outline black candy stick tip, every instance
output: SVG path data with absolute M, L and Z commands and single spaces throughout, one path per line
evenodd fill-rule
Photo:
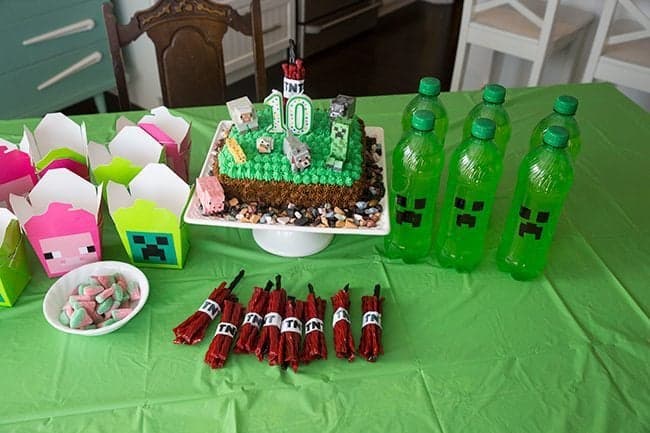
M 309 292 L 309 293 L 313 294 L 315 293 L 313 285 L 310 283 L 307 284 Z
M 281 288 L 281 275 L 277 274 L 275 278 L 275 282 L 276 290 L 282 289 Z
M 374 291 L 373 295 L 378 298 L 380 295 L 380 284 L 376 284 L 374 287 Z
M 273 286 L 273 282 L 270 280 L 268 280 L 264 288 L 264 291 L 270 291 L 270 290 Z
M 243 277 L 245 273 L 245 272 L 242 268 L 237 275 L 232 281 L 228 287 L 229 290 L 233 290 Z
M 348 283 L 344 286 L 343 290 L 346 292 L 350 291 L 349 290 L 349 283 Z

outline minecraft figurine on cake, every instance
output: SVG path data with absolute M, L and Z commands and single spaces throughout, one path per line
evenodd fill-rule
M 347 118 L 352 118 L 355 112 L 355 105 L 356 99 L 355 97 L 339 94 L 336 98 L 332 99 L 331 102 L 329 114 L 330 119 L 333 120 L 340 117 Z
M 311 155 L 309 147 L 305 143 L 301 142 L 298 138 L 290 134 L 287 134 L 284 140 L 283 147 L 283 151 L 291 165 L 292 172 L 301 171 L 311 165 Z
M 274 148 L 274 140 L 272 137 L 268 136 L 260 136 L 256 141 L 256 146 L 259 153 L 262 153 L 267 154 L 272 152 Z
M 331 130 L 330 153 L 326 161 L 326 166 L 336 171 L 341 171 L 343 164 L 347 158 L 347 150 L 349 139 L 349 132 L 351 121 L 351 119 L 342 117 L 338 117 L 333 120 Z
M 258 120 L 256 111 L 252 103 L 248 97 L 245 96 L 226 103 L 231 119 L 239 131 L 240 132 L 245 132 L 258 129 Z

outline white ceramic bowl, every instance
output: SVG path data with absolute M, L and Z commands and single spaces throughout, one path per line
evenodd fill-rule
M 43 313 L 49 324 L 58 330 L 67 333 L 88 336 L 98 336 L 113 332 L 126 324 L 142 309 L 147 300 L 149 293 L 149 286 L 148 279 L 138 268 L 126 263 L 114 261 L 101 261 L 82 266 L 69 272 L 57 280 L 46 293 L 43 303 Z M 120 272 L 127 281 L 138 281 L 141 297 L 137 305 L 133 307 L 133 311 L 125 318 L 103 328 L 86 330 L 73 329 L 60 323 L 58 318 L 64 305 L 67 301 L 72 290 L 91 276 L 114 274 Z

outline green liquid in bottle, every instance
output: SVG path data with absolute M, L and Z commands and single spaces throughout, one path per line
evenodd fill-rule
M 411 120 L 416 110 L 427 110 L 433 112 L 435 119 L 434 131 L 440 143 L 444 145 L 449 123 L 446 109 L 439 99 L 440 89 L 440 83 L 438 79 L 433 77 L 425 77 L 420 80 L 418 94 L 407 105 L 403 113 L 402 120 L 402 128 L 404 133 L 408 133 L 411 129 Z
M 465 121 L 463 129 L 463 141 L 471 136 L 471 128 L 474 121 L 480 118 L 486 118 L 495 122 L 496 126 L 496 130 L 494 140 L 499 151 L 502 156 L 504 155 L 511 135 L 511 127 L 510 118 L 507 112 L 503 106 L 505 100 L 506 90 L 504 87 L 497 84 L 489 84 L 484 88 L 483 95 L 483 101 L 475 106 L 468 115 Z
M 483 257 L 485 240 L 496 191 L 502 172 L 502 158 L 493 140 L 496 126 L 491 119 L 479 118 L 473 122 L 471 137 L 463 141 L 453 154 L 449 166 L 449 175 L 439 230 L 436 239 L 436 253 L 439 263 L 444 267 L 453 267 L 462 272 L 468 272 L 477 267 Z
M 428 257 L 432 245 L 434 216 L 440 178 L 444 163 L 443 147 L 433 130 L 435 117 L 431 111 L 419 110 L 413 115 L 411 132 L 402 137 L 394 152 L 392 160 L 392 173 L 389 191 L 391 231 L 385 239 L 385 249 L 387 257 L 400 258 L 409 263 Z
M 573 170 L 571 158 L 567 150 L 568 132 L 564 128 L 557 126 L 550 126 L 544 134 L 544 144 L 530 151 L 520 166 L 517 184 L 512 204 L 497 253 L 497 263 L 500 270 L 510 273 L 516 280 L 527 280 L 535 278 L 542 272 L 546 264 L 548 253 L 564 202 L 573 182 Z
M 581 143 L 580 130 L 577 122 L 574 116 L 578 107 L 578 101 L 575 97 L 567 95 L 561 95 L 555 101 L 552 113 L 540 121 L 533 131 L 530 142 L 530 150 L 542 145 L 542 141 L 543 133 L 551 126 L 560 126 L 565 128 L 569 134 L 568 145 L 568 151 L 571 155 L 574 162 L 581 149 Z

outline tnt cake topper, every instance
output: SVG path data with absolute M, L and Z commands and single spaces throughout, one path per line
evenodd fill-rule
M 13 306 L 21 293 L 27 284 L 31 277 L 25 252 L 24 243 L 24 237 L 21 231 L 19 223 L 16 217 L 8 209 L 0 208 L 0 306 Z
M 85 179 L 89 179 L 87 156 L 88 150 L 88 143 L 85 124 L 79 125 L 61 113 L 48 113 L 39 123 L 34 130 L 33 135 L 25 126 L 24 131 L 25 138 L 21 143 L 21 149 L 29 153 L 40 178 L 49 170 L 57 168 L 66 168 Z
M 303 60 L 296 56 L 296 46 L 295 41 L 291 39 L 289 42 L 289 46 L 287 52 L 288 61 L 281 65 L 283 72 L 283 82 L 284 88 L 283 95 L 285 99 L 289 99 L 292 96 L 303 94 L 305 89 L 304 87 L 306 71 L 304 67 Z
M 189 246 L 189 239 L 181 216 L 189 197 L 190 187 L 168 167 L 163 164 L 148 164 L 132 179 L 127 188 L 123 185 L 110 181 L 107 187 L 107 198 L 109 211 L 124 247 L 134 265 L 179 269 L 183 267 Z
M 170 113 L 167 107 L 162 106 L 151 109 L 151 114 L 145 115 L 138 121 L 137 125 L 145 131 L 165 148 L 166 164 L 182 179 L 187 183 L 189 179 L 189 164 L 191 145 L 191 123 L 179 116 L 175 116 Z M 135 124 L 122 116 L 117 122 L 116 129 L 119 131 L 126 126 L 131 126 Z
M 107 146 L 102 145 L 91 141 L 88 145 L 90 166 L 93 179 L 98 184 L 110 181 L 126 185 L 148 164 L 160 162 L 164 159 L 163 146 L 143 129 L 136 126 L 124 126 Z
M 10 199 L 11 205 L 35 252 L 49 277 L 56 277 L 85 264 L 101 260 L 100 222 L 99 213 L 102 194 L 102 186 L 97 187 L 69 170 L 62 168 L 48 170 L 26 198 L 11 194 Z
M 0 170 L 0 208 L 5 208 L 9 207 L 9 193 L 13 194 L 23 196 L 29 193 L 37 181 L 35 170 L 29 154 L 10 142 L 0 139 L 0 166 L 3 170 Z M 23 133 L 23 143 L 27 140 L 26 135 Z

